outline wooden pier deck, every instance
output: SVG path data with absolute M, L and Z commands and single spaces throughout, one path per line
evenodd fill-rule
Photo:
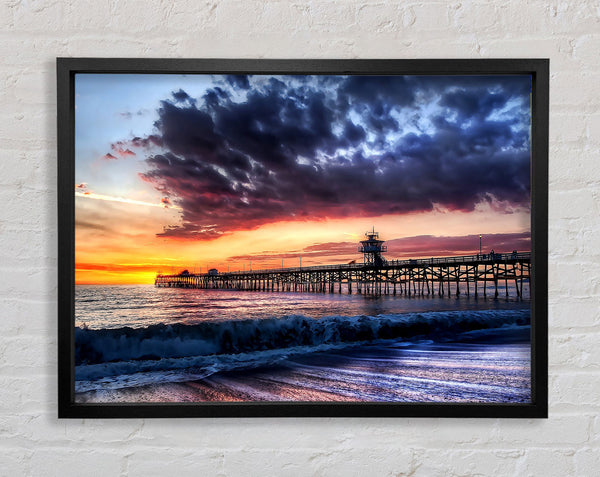
M 523 297 L 523 282 L 529 282 L 531 271 L 531 252 L 490 254 L 387 261 L 379 266 L 359 264 L 349 264 L 258 270 L 193 274 L 186 272 L 170 275 L 157 274 L 155 281 L 157 287 L 220 289 L 273 292 L 354 293 L 370 295 L 390 295 L 423 296 L 427 295 L 452 296 L 462 293 L 487 296 L 489 292 L 487 284 L 493 282 L 493 296 L 498 297 L 501 291 L 508 297 L 510 288 L 518 297 Z

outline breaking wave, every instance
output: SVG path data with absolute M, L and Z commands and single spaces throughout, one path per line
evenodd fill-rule
M 235 320 L 229 321 L 208 322 L 191 325 L 179 324 L 159 324 L 141 328 L 96 329 L 75 328 L 75 365 L 93 364 L 129 360 L 145 360 L 242 353 L 298 347 L 367 342 L 376 340 L 424 338 L 434 340 L 451 340 L 463 333 L 500 327 L 529 325 L 529 310 L 487 310 L 483 311 L 456 311 L 413 313 L 390 315 L 342 317 L 334 316 L 317 319 L 297 315 L 280 318 Z

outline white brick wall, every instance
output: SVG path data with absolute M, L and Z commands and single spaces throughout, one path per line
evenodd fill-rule
M 600 475 L 600 248 L 600 60 L 600 2 L 591 0 L 473 1 L 298 0 L 70 1 L 3 0 L 0 6 L 0 200 L 4 205 L 0 212 L 0 476 L 221 475 L 411 475 L 415 476 L 470 475 Z M 282 58 L 550 57 L 551 63 L 550 184 L 550 416 L 549 420 L 323 419 L 123 420 L 56 420 L 56 193 L 55 56 L 217 57 Z

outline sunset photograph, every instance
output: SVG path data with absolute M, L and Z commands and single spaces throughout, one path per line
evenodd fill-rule
M 531 75 L 323 75 L 75 74 L 75 401 L 81 403 L 232 402 L 279 401 L 294 402 L 531 403 Z

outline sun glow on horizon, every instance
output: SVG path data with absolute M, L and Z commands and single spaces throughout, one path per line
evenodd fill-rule
M 76 253 L 76 284 L 152 284 L 157 273 L 174 274 L 186 269 L 198 273 L 214 268 L 223 271 L 235 271 L 279 268 L 286 267 L 344 264 L 354 260 L 359 264 L 363 257 L 357 250 L 364 233 L 374 227 L 386 242 L 422 236 L 434 236 L 432 230 L 444 230 L 444 236 L 480 236 L 482 219 L 488 221 L 484 237 L 496 234 L 523 233 L 528 231 L 526 214 L 515 222 L 515 215 L 476 210 L 468 213 L 446 213 L 437 211 L 411 214 L 402 217 L 390 216 L 276 222 L 253 229 L 229 233 L 213 240 L 203 241 L 158 236 L 161 220 L 152 221 L 152 212 L 145 221 L 112 223 L 110 233 L 97 234 L 97 229 L 79 231 Z M 392 245 L 385 255 L 388 259 L 429 257 L 431 253 L 414 248 L 413 252 L 396 249 Z M 118 215 L 136 206 L 129 203 L 114 203 L 106 213 Z M 479 244 L 478 239 L 462 249 L 442 255 L 461 255 L 465 253 L 477 253 Z M 97 212 L 108 202 L 96 201 L 91 209 Z M 131 234 L 131 226 L 141 233 Z M 90 211 L 91 200 L 86 206 Z M 485 244 L 493 249 L 494 244 Z

